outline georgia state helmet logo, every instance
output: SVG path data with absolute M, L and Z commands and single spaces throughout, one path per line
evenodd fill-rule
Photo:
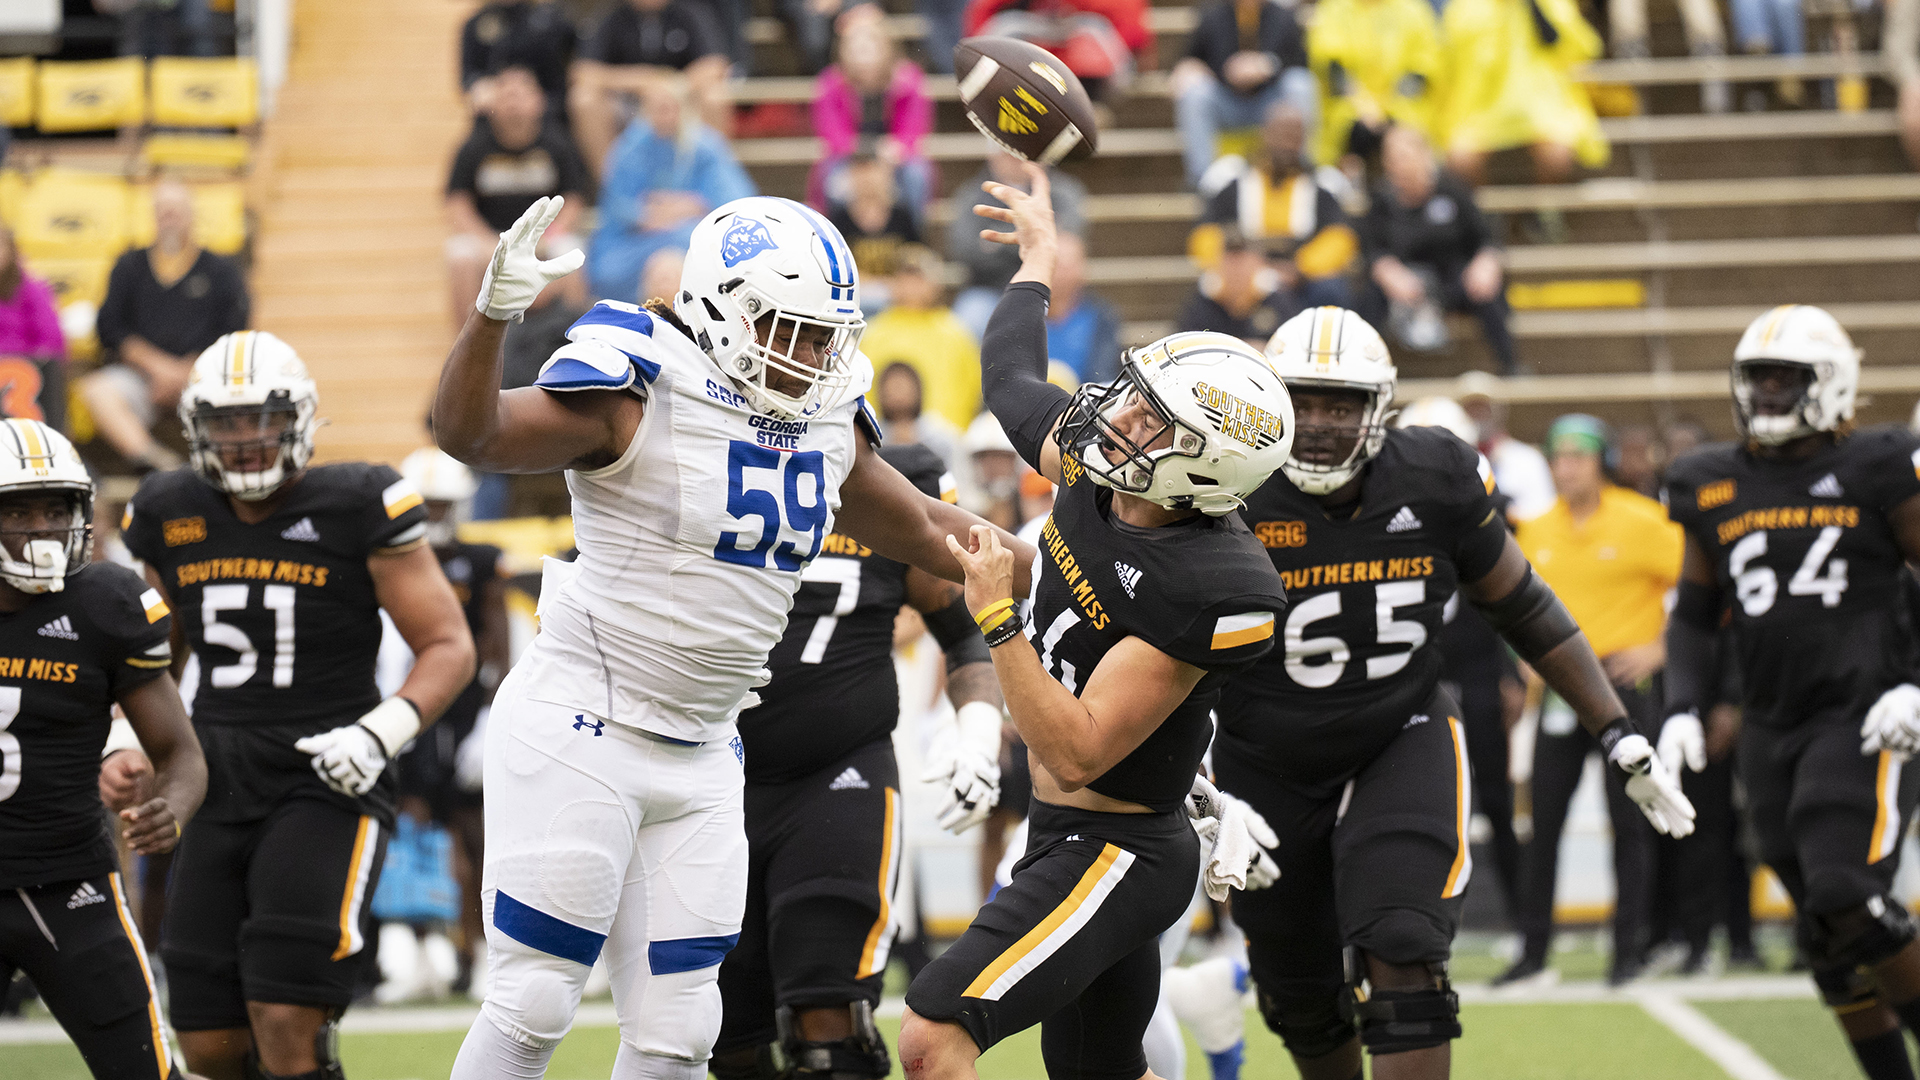
M 761 252 L 775 249 L 776 245 L 764 223 L 754 219 L 737 216 L 721 240 L 721 252 L 724 265 L 730 269 Z

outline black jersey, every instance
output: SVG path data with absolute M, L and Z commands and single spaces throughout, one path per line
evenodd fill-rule
M 470 632 L 477 640 L 482 634 L 484 585 L 501 576 L 501 548 L 457 541 L 449 547 L 435 549 L 435 554 L 462 608 Z M 447 730 L 462 735 L 470 730 L 485 696 L 477 670 L 475 676 L 442 714 L 435 726 L 448 725 Z
M 891 653 L 895 619 L 906 598 L 907 565 L 876 554 L 843 533 L 826 536 L 818 556 L 805 567 L 784 634 L 767 659 L 772 680 L 758 691 L 761 704 L 740 714 L 738 725 L 745 752 L 745 776 L 753 783 L 777 783 L 797 779 L 834 763 L 858 747 L 888 735 L 897 724 L 900 700 Z M 884 446 L 878 453 L 925 494 L 952 499 L 953 485 L 938 455 L 921 445 Z
M 426 517 L 418 491 L 383 464 L 342 463 L 308 469 L 267 521 L 248 525 L 235 516 L 227 497 L 187 469 L 148 476 L 129 505 L 123 532 L 128 549 L 158 573 L 175 607 L 201 671 L 192 715 L 209 760 L 209 792 L 200 815 L 229 822 L 256 819 L 296 791 L 387 817 L 390 813 L 393 772 L 360 801 L 332 792 L 312 771 L 309 757 L 292 746 L 301 738 L 351 722 L 382 700 L 373 675 L 381 634 L 379 607 L 367 561 L 372 554 L 423 540 Z
M 1087 786 L 1101 794 L 1168 812 L 1181 806 L 1212 735 L 1210 712 L 1228 675 L 1269 653 L 1287 596 L 1255 536 L 1235 516 L 1194 518 L 1159 528 L 1134 527 L 1110 516 L 1112 490 L 1094 484 L 1068 455 L 1053 512 L 1040 535 L 1040 571 L 1034 587 L 1026 632 L 1047 671 L 1076 695 L 1109 650 L 1128 636 L 1137 636 L 1169 656 L 1207 671 L 1189 695 L 1135 750 Z
M 124 566 L 93 563 L 67 575 L 63 591 L 36 596 L 23 610 L 0 616 L 0 890 L 94 876 L 117 869 L 114 847 L 97 786 L 102 751 L 109 732 L 111 707 L 118 697 L 163 673 L 170 664 L 168 608 L 157 592 Z
M 1708 557 L 1732 616 L 1732 630 L 1744 687 L 1746 720 L 1757 725 L 1784 728 L 1818 720 L 1859 720 L 1882 691 L 1915 678 L 1914 639 L 1898 576 L 1904 560 L 1886 512 L 1920 492 L 1920 441 L 1903 429 L 1888 427 L 1865 430 L 1801 460 L 1762 458 L 1733 443 L 1707 446 L 1677 461 L 1668 472 L 1665 493 L 1669 513 Z
M 1284 647 L 1231 681 L 1220 706 L 1222 750 L 1245 754 L 1282 775 L 1319 778 L 1355 769 L 1380 751 L 1434 693 L 1443 659 L 1439 644 L 1446 604 L 1462 580 L 1475 581 L 1491 570 L 1507 541 L 1507 530 L 1492 493 L 1491 469 L 1477 451 L 1441 428 L 1417 427 L 1389 431 L 1378 455 L 1367 465 L 1357 512 L 1340 521 L 1327 516 L 1317 498 L 1303 493 L 1278 472 L 1251 497 L 1242 515 L 1262 542 L 1287 589 L 1290 605 L 1282 632 Z

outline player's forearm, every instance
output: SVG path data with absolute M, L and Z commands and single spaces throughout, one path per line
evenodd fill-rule
M 989 662 L 976 662 L 963 665 L 949 672 L 947 692 L 950 700 L 956 709 L 973 702 L 981 702 L 999 709 L 1003 704 L 1001 690 L 993 664 Z
M 154 767 L 157 793 L 167 804 L 177 821 L 183 826 L 193 815 L 204 800 L 208 779 L 206 763 L 196 741 L 190 752 L 182 749 L 177 740 L 164 755 L 156 754 L 151 758 Z
M 508 324 L 476 312 L 469 315 L 444 365 L 432 407 L 433 432 L 436 443 L 450 455 L 470 465 L 483 468 L 491 443 L 501 428 L 499 389 L 503 362 L 502 348 Z
M 165 800 L 176 819 L 184 825 L 204 800 L 209 776 L 204 754 L 181 702 L 176 684 L 170 677 L 160 676 L 123 695 L 118 702 L 153 768 L 155 795 Z
M 458 634 L 450 634 L 436 639 L 416 651 L 415 664 L 396 695 L 407 700 L 419 711 L 422 729 L 432 725 L 472 680 L 476 669 L 476 653 L 471 637 L 467 634 L 463 623 Z
M 1023 742 L 1064 792 L 1077 791 L 1101 775 L 1119 759 L 1103 749 L 1098 722 L 1076 696 L 1044 670 L 1030 643 L 1023 635 L 992 650 L 993 668 L 1013 722 Z
M 1596 737 L 1612 722 L 1626 716 L 1626 711 L 1604 670 L 1583 633 L 1577 633 L 1531 663 L 1543 679 L 1574 711 L 1582 726 Z
M 842 532 L 883 555 L 949 581 L 965 583 L 965 571 L 946 545 L 947 537 L 966 538 L 974 525 L 990 525 L 984 519 L 954 505 L 926 496 L 883 462 L 864 468 L 857 466 L 842 489 L 843 502 L 837 523 Z M 1002 545 L 1015 554 L 1014 596 L 1029 596 L 1031 569 L 1036 550 L 999 527 L 992 526 Z

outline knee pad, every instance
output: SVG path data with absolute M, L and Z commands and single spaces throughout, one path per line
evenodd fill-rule
M 1349 945 L 1344 954 L 1351 996 L 1351 1013 L 1360 1026 L 1362 1043 L 1371 1055 L 1402 1053 L 1435 1047 L 1460 1037 L 1463 1031 L 1458 1021 L 1459 999 L 1451 987 L 1444 963 L 1428 965 L 1437 986 L 1417 991 L 1369 991 L 1364 985 L 1361 951 Z
M 1816 985 L 1828 1007 L 1843 1013 L 1869 1007 L 1879 1000 L 1869 969 L 1899 953 L 1916 935 L 1917 929 L 1910 913 L 1892 897 L 1872 896 L 1862 905 L 1834 915 L 1802 914 L 1796 921 L 1796 936 L 1807 955 Z
M 1393 965 L 1428 965 L 1445 960 L 1450 950 L 1451 932 L 1435 926 L 1432 920 L 1420 912 L 1408 909 L 1393 909 L 1385 912 L 1354 938 L 1356 945 L 1367 954 Z
M 644 985 L 627 994 L 619 1019 L 623 1041 L 642 1054 L 699 1062 L 708 1060 L 719 1035 L 722 1017 L 722 999 L 718 984 L 718 964 L 697 969 L 643 975 Z
M 834 1080 L 884 1080 L 891 1072 L 890 1055 L 874 1021 L 872 1007 L 865 1000 L 848 1003 L 854 1033 L 847 1038 L 825 1041 L 810 1041 L 801 1039 L 794 1007 L 783 1006 L 776 1010 L 776 1022 L 779 1035 L 778 1056 L 786 1074 L 796 1077 L 830 1077 Z
M 1339 1004 L 1339 992 L 1324 996 L 1278 999 L 1262 988 L 1256 994 L 1259 1009 L 1268 1027 L 1280 1036 L 1290 1053 L 1302 1059 L 1319 1058 L 1337 1051 L 1354 1037 L 1354 1027 L 1351 1019 L 1343 1016 Z
M 493 1024 L 516 1041 L 544 1050 L 556 1045 L 571 1026 L 590 967 L 509 941 L 496 944 L 490 951 L 487 995 L 482 1010 Z

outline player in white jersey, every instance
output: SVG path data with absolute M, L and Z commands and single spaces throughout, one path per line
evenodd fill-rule
M 862 397 L 872 373 L 857 348 L 863 325 L 852 255 L 838 231 L 813 211 L 782 198 L 752 197 L 715 209 L 695 228 L 680 289 L 670 304 L 601 303 L 578 321 L 530 388 L 499 392 L 503 332 L 545 286 L 579 266 L 577 254 L 541 262 L 533 251 L 562 200 L 541 200 L 500 240 L 477 303 L 446 364 L 434 408 L 435 436 L 451 455 L 487 472 L 567 471 L 579 559 L 549 566 L 542 585 L 540 634 L 497 691 L 486 746 L 487 835 L 482 898 L 490 949 L 485 1003 L 453 1067 L 453 1078 L 541 1077 L 553 1047 L 569 1027 L 590 965 L 605 952 L 622 1032 L 613 1075 L 621 1080 L 700 1080 L 720 1023 L 717 967 L 740 933 L 747 868 L 737 714 L 752 703 L 806 565 L 831 531 L 846 533 L 884 555 L 957 581 L 964 575 L 945 544 L 981 519 L 921 493 L 874 452 L 879 430 Z M 1034 550 L 1002 533 L 1028 566 Z

